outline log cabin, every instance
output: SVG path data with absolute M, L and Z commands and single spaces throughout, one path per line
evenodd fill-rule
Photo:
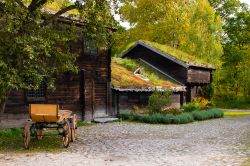
M 82 36 L 79 36 L 79 40 L 75 42 L 69 42 L 70 48 L 73 54 L 78 54 L 78 58 L 75 62 L 80 70 L 77 74 L 71 72 L 61 73 L 55 80 L 55 90 L 48 90 L 46 83 L 46 77 L 41 83 L 40 87 L 37 89 L 30 89 L 12 90 L 9 95 L 3 117 L 8 118 L 9 114 L 16 118 L 19 117 L 26 118 L 28 113 L 28 108 L 29 104 L 38 103 L 59 104 L 61 109 L 71 110 L 78 115 L 78 119 L 81 120 L 91 121 L 96 117 L 105 116 L 109 115 L 111 102 L 111 52 L 111 48 L 98 48 L 95 41 L 86 39 Z M 57 22 L 65 24 L 71 24 L 72 20 L 65 14 L 57 18 Z M 86 25 L 78 20 L 75 23 L 78 27 Z M 55 14 L 56 11 L 45 9 L 46 13 L 51 14 Z M 115 29 L 107 27 L 103 27 L 109 31 L 115 31 Z
M 180 105 L 186 102 L 190 102 L 194 97 L 199 96 L 203 96 L 204 92 L 204 88 L 212 82 L 212 73 L 215 69 L 214 67 L 205 61 L 197 58 L 181 51 L 168 46 L 148 41 L 140 41 L 142 40 L 136 42 L 130 47 L 122 53 L 119 57 L 139 61 L 165 76 L 176 83 L 180 86 L 185 86 L 186 90 L 181 92 L 185 94 L 180 96 Z M 112 89 L 117 89 L 114 85 Z
M 47 89 L 46 80 L 42 81 L 39 89 L 26 90 L 28 89 L 18 90 L 14 90 L 10 92 L 6 105 L 5 113 L 10 113 L 15 114 L 22 113 L 28 113 L 28 108 L 29 104 L 34 103 L 45 103 L 58 104 L 62 109 L 66 109 L 71 110 L 75 113 L 77 113 L 79 119 L 85 120 L 89 121 L 96 117 L 101 116 L 105 116 L 109 113 L 111 88 L 110 88 L 111 74 L 110 76 L 111 70 L 110 66 L 111 58 L 111 53 L 110 49 L 105 50 L 101 50 L 94 46 L 91 42 L 84 40 L 80 40 L 77 42 L 71 44 L 71 49 L 75 52 L 79 52 L 80 55 L 76 62 L 80 70 L 79 74 L 75 74 L 70 72 L 64 73 L 57 77 L 55 84 L 56 90 L 51 90 Z

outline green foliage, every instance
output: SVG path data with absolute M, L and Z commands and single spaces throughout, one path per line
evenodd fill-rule
M 200 120 L 205 120 L 215 118 L 220 118 L 224 116 L 224 115 L 223 111 L 216 109 L 210 109 L 212 110 L 204 111 L 196 111 L 178 114 L 179 115 L 166 114 L 158 113 L 148 114 L 128 113 L 124 113 L 120 115 L 120 118 L 124 119 L 122 120 L 127 120 L 141 122 L 153 124 L 184 124 L 192 122 L 195 120 L 202 121 Z
M 225 101 L 216 101 L 214 102 L 215 106 L 216 107 L 220 108 L 224 108 L 228 109 L 230 108 L 245 109 L 250 109 L 250 101 L 246 99 L 239 99 L 231 100 L 229 99 Z
M 143 116 L 141 121 L 145 123 L 158 124 L 171 124 L 172 122 L 172 120 L 173 116 L 171 115 L 165 115 L 158 113 L 153 113 L 155 114 Z
M 170 96 L 172 93 L 172 91 L 161 91 L 155 90 L 157 91 L 154 91 L 152 95 L 149 98 L 148 103 L 148 107 L 149 113 L 160 113 L 162 111 L 163 107 L 167 106 L 169 105 L 171 101 Z
M 192 103 L 195 105 L 198 105 L 199 107 L 199 109 L 204 110 L 202 109 L 206 109 L 209 103 L 209 101 L 203 97 L 194 97 L 196 98 L 192 99 Z
M 77 3 L 65 3 L 60 0 L 44 1 L 38 1 L 34 0 L 26 1 L 24 5 L 22 1 L 8 0 L 4 2 L 0 1 L 0 72 L 0 106 L 4 103 L 11 89 L 25 89 L 38 88 L 45 75 L 48 87 L 49 88 L 53 88 L 55 77 L 62 72 L 69 71 L 77 72 L 78 69 L 75 65 L 75 60 L 79 55 L 72 53 L 69 46 L 69 41 L 75 42 L 77 40 L 82 36 L 88 39 L 95 39 L 100 47 L 106 47 L 110 44 L 108 41 L 111 32 L 107 30 L 106 26 L 112 26 L 113 20 L 110 9 L 111 2 L 114 5 L 113 1 L 85 0 L 84 6 Z M 72 21 L 72 24 L 64 24 L 56 21 L 59 15 L 47 14 L 43 9 L 50 3 L 58 3 L 63 14 L 72 9 L 77 9 L 79 13 L 78 17 L 80 22 L 85 22 L 89 26 L 76 27 L 76 21 Z M 30 80 L 34 81 L 32 85 L 30 85 Z M 66 8 L 70 6 L 72 8 Z M 2 113 L 1 106 L 0 109 Z
M 215 92 L 214 100 L 221 101 L 229 104 L 228 100 L 235 102 L 232 100 L 238 100 L 243 97 L 249 100 L 250 92 L 250 69 L 249 71 L 250 60 L 249 29 L 250 11 L 248 5 L 240 2 L 239 0 L 220 0 L 222 1 L 214 0 L 210 0 L 210 2 L 215 9 L 217 14 L 223 18 L 223 25 L 222 27 L 224 32 L 222 40 L 223 48 L 224 52 L 222 58 L 223 64 L 221 69 L 217 72 L 216 72 L 214 84 Z
M 193 102 L 185 104 L 182 106 L 182 110 L 183 108 L 185 112 L 199 111 L 198 110 L 200 109 L 199 104 L 195 103 L 191 103 Z
M 192 114 L 194 119 L 199 121 L 204 120 L 215 118 L 220 118 L 224 116 L 224 115 L 223 111 L 216 109 L 210 109 L 212 110 L 204 111 L 193 111 Z
M 189 113 L 184 113 L 174 116 L 173 120 L 172 118 L 172 123 L 175 124 L 184 124 L 189 123 L 194 121 L 193 116 Z
M 137 67 L 139 67 L 138 63 L 135 63 L 137 62 L 131 59 L 125 58 L 122 59 L 116 60 L 115 61 L 116 63 L 126 68 L 130 71 L 134 71 Z
M 119 35 L 115 35 L 115 48 L 118 52 L 123 51 L 127 44 L 133 41 L 144 40 L 156 42 L 165 45 L 174 47 L 191 55 L 195 55 L 197 59 L 202 59 L 211 64 L 218 66 L 220 65 L 219 59 L 222 53 L 222 48 L 220 42 L 220 36 L 216 35 L 221 33 L 221 23 L 219 18 L 211 7 L 207 0 L 184 1 L 182 0 L 173 1 L 169 0 L 164 1 L 160 0 L 133 0 L 127 1 L 123 0 L 124 5 L 120 9 L 121 16 L 131 24 L 132 28 L 126 31 L 118 31 Z

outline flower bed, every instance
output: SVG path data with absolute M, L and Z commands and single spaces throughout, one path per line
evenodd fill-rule
M 131 112 L 133 113 L 125 113 L 120 115 L 120 118 L 123 120 L 135 121 L 140 122 L 155 124 L 184 124 L 192 122 L 197 120 L 198 121 L 211 119 L 216 118 L 220 118 L 224 116 L 224 115 L 223 111 L 216 109 L 209 109 L 211 110 L 203 111 L 199 111 L 187 112 L 176 115 L 170 114 L 152 113 L 154 114 L 142 114 Z

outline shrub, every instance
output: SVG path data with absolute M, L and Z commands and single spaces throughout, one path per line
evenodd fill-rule
M 189 123 L 194 121 L 194 119 L 192 115 L 193 114 L 187 113 L 184 113 L 180 114 L 176 116 L 175 115 L 172 121 L 173 124 L 182 124 Z
M 140 115 L 140 114 L 135 112 L 131 112 L 130 115 L 129 120 L 134 121 L 140 121 L 142 117 L 142 115 Z
M 158 113 L 148 114 L 144 115 L 136 113 L 122 113 L 120 117 L 124 120 L 136 121 L 141 122 L 155 124 L 184 124 L 192 122 L 195 120 L 202 121 L 200 120 L 205 120 L 215 118 L 220 118 L 224 116 L 224 114 L 221 110 L 215 109 L 210 109 L 212 110 L 204 111 L 196 111 L 178 114 L 179 115 L 166 114 Z
M 154 114 L 144 116 L 142 119 L 142 122 L 154 124 L 171 124 L 172 122 L 172 120 L 174 116 L 172 115 L 166 115 L 158 113 L 154 113 Z
M 182 113 L 182 111 L 180 109 L 176 108 L 167 108 L 163 109 L 161 113 L 166 114 L 170 114 L 177 115 Z
M 195 120 L 202 121 L 200 120 L 205 120 L 215 118 L 220 118 L 224 116 L 224 115 L 223 111 L 216 109 L 211 109 L 213 110 L 203 111 L 196 111 L 192 112 L 192 114 Z
M 118 118 L 120 118 L 124 120 L 128 120 L 130 117 L 130 113 L 123 113 L 119 115 Z
M 186 104 L 185 104 L 180 108 L 184 109 L 185 112 L 190 112 L 199 110 L 199 105 L 196 103 L 188 103 Z
M 197 104 L 198 105 L 200 109 L 206 109 L 209 103 L 209 101 L 203 97 L 195 97 L 192 101 L 193 104 Z
M 161 91 L 155 90 L 157 91 L 154 91 L 152 95 L 149 98 L 148 105 L 148 109 L 150 114 L 155 113 L 160 113 L 162 110 L 162 108 L 170 104 L 171 100 L 170 101 L 170 96 L 172 93 L 172 91 Z

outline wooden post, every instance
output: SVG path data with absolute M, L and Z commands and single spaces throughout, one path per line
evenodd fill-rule
M 188 85 L 187 87 L 186 98 L 186 102 L 191 102 L 191 95 L 192 97 L 191 92 L 191 85 Z
M 181 92 L 180 95 L 180 105 L 182 106 L 184 102 L 184 92 Z
M 92 79 L 92 120 L 94 118 L 95 106 L 95 83 L 93 77 Z
M 85 70 L 83 69 L 81 69 L 80 76 L 80 109 L 82 113 L 82 120 L 85 120 Z
M 119 91 L 116 91 L 116 102 L 117 116 L 121 115 L 120 114 L 119 101 Z

